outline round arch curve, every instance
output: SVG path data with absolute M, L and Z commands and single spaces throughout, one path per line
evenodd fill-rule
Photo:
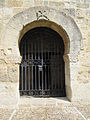
M 51 21 L 43 20 L 36 21 L 38 20 L 34 21 L 30 23 L 23 27 L 23 29 L 22 29 L 19 37 L 18 44 L 19 46 L 22 37 L 23 37 L 25 33 L 34 28 L 39 27 L 46 27 L 50 28 L 55 31 L 62 37 L 65 47 L 65 53 L 63 54 L 68 54 L 70 50 L 69 51 L 70 47 L 70 43 L 69 38 L 65 30 L 59 25 Z

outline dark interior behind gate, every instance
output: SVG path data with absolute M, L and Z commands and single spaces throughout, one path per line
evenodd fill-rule
M 64 44 L 62 39 L 58 33 L 51 29 L 46 27 L 38 27 L 29 31 L 25 34 L 21 40 L 20 45 L 20 53 L 22 57 L 22 60 L 20 66 L 20 80 L 19 85 L 20 95 L 39 96 L 44 96 L 42 97 L 51 96 L 65 96 L 65 75 L 63 55 L 64 53 Z

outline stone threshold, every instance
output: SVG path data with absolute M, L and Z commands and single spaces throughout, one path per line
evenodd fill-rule
M 51 97 L 45 98 L 41 98 L 37 97 L 39 98 L 35 97 L 21 96 L 19 101 L 19 105 L 25 105 L 38 106 L 43 106 L 52 105 L 56 106 L 61 103 L 61 104 L 63 103 L 66 104 L 64 103 L 69 104 L 70 104 L 70 101 L 65 97 Z

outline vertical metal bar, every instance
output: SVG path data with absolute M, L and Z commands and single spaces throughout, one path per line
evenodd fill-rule
M 53 75 L 52 82 L 52 94 L 53 96 L 53 91 L 55 88 L 56 75 L 57 72 L 55 72 L 56 70 L 56 61 L 54 60 L 56 56 L 56 42 L 54 38 L 54 40 L 53 43 L 54 41 L 53 48 L 55 49 L 53 49 L 52 62 L 52 68 L 53 72 L 52 77 Z
M 33 89 L 33 41 L 32 43 L 32 47 L 31 45 L 32 49 L 32 54 L 31 52 L 32 58 L 32 91 Z
M 37 73 L 37 63 L 35 66 L 35 91 L 37 88 L 37 77 L 36 79 Z M 36 59 L 36 43 L 34 43 L 34 47 L 35 51 L 34 49 L 35 53 L 35 61 Z
M 40 44 L 41 44 L 38 38 L 38 60 L 40 60 Z M 38 79 L 39 91 L 40 89 L 40 77 L 39 66 L 38 67 Z M 39 36 L 40 38 L 40 35 Z
M 21 64 L 21 74 L 22 78 L 21 76 L 22 84 L 21 82 L 22 88 L 23 91 L 23 64 Z
M 39 89 L 40 91 L 40 77 L 39 66 L 38 68 L 38 79 Z
M 47 90 L 47 83 L 46 72 L 47 71 L 46 68 L 46 63 L 45 66 L 45 73 L 44 71 L 45 77 L 45 90 Z M 46 52 L 45 54 L 45 62 L 46 60 Z
M 28 65 L 28 89 L 30 92 L 30 65 Z
M 31 43 L 30 41 L 30 46 L 29 51 L 30 49 L 30 56 L 29 54 L 30 60 L 29 58 L 30 62 L 29 66 L 30 68 L 30 73 L 29 71 L 30 77 L 30 91 L 32 88 L 32 53 L 31 48 L 32 50 L 31 46 L 32 48 Z
M 30 45 L 28 45 L 28 89 L 30 92 L 30 66 L 29 61 L 30 57 L 29 53 L 30 55 L 30 49 L 29 51 L 30 47 L 29 49 Z
M 37 89 L 36 84 L 36 64 L 35 66 L 35 70 L 34 68 L 35 72 L 34 70 L 35 74 L 34 73 L 35 77 L 34 75 L 35 80 L 35 91 Z
M 43 78 L 43 38 L 41 36 L 41 41 L 42 39 L 41 44 L 41 48 L 42 52 L 41 50 L 42 54 L 41 52 L 42 60 L 42 92 L 43 90 L 43 83 L 44 85 Z
M 51 63 L 51 88 L 53 91 L 53 86 L 54 76 L 55 72 L 53 72 L 53 69 L 55 69 L 53 64 Z M 51 60 L 52 58 L 54 56 L 51 56 Z M 52 62 L 52 60 L 50 61 Z
M 40 32 L 40 55 L 41 65 L 42 67 L 42 38 L 41 40 L 42 37 Z M 41 92 L 42 90 L 42 71 L 40 69 L 40 84 Z M 42 96 L 42 92 L 41 93 Z
M 57 42 L 57 78 L 56 85 L 56 89 L 58 89 L 58 85 L 59 81 L 58 79 L 59 77 L 59 73 L 58 75 L 59 71 L 59 46 Z
M 48 68 L 47 70 L 48 65 L 44 66 L 46 67 L 45 75 L 46 85 L 46 90 L 48 90 Z
M 56 42 L 52 41 L 53 44 L 52 45 L 53 49 L 51 53 L 51 61 L 50 59 L 51 63 L 50 61 L 51 71 L 51 90 L 53 91 L 53 87 L 54 76 L 55 72 L 53 72 L 53 69 L 55 69 L 54 66 L 53 62 L 54 54 L 54 49 L 55 43 Z M 52 92 L 51 91 L 52 95 L 53 95 L 53 92 Z
M 50 78 L 49 80 L 50 76 L 50 69 L 49 71 L 50 67 L 48 64 L 48 88 L 50 91 Z
M 60 70 L 60 64 L 58 64 L 57 69 L 57 80 L 58 78 L 57 85 L 57 89 L 59 89 L 60 84 L 59 80 L 60 72 L 59 74 Z
M 57 72 L 57 88 L 58 90 L 60 85 L 59 80 L 59 75 L 60 77 L 59 73 L 60 65 L 59 60 L 60 62 L 60 58 L 59 55 L 60 57 L 59 50 L 59 44 L 58 46 L 57 50 L 58 48 L 58 54 L 57 52 L 58 58 L 56 59 L 58 59 Z
M 57 58 L 56 61 L 55 70 L 56 68 L 55 72 L 56 70 L 57 71 L 57 67 L 58 62 L 57 53 L 57 43 L 56 45 L 56 55 L 54 59 L 54 61 L 56 57 Z M 57 78 L 58 80 L 57 73 L 58 72 L 56 72 L 56 73 L 55 77 L 56 75 L 55 79 L 56 77 L 55 82 L 55 88 L 56 90 Z
M 61 55 L 61 89 L 63 89 L 63 77 L 65 77 L 63 76 L 63 59 Z M 61 54 L 62 55 L 62 54 Z
M 25 64 L 25 90 L 27 90 L 27 74 L 26 76 L 27 70 L 26 71 L 27 66 Z
M 60 85 L 61 88 L 59 89 L 62 89 L 62 61 L 60 57 L 60 63 L 61 61 L 60 68 L 61 66 L 60 71 L 60 77 L 61 87 Z
M 24 77 L 25 75 L 24 80 L 24 88 L 26 91 L 26 40 L 25 43 L 25 47 L 24 52 L 25 60 L 24 73 Z
M 22 83 L 21 85 L 22 81 L 22 79 L 21 75 L 22 77 L 21 68 L 21 63 L 19 66 L 20 75 L 19 73 L 19 90 L 22 90 Z
M 25 46 L 24 50 L 25 54 L 24 53 L 25 57 L 25 61 L 26 59 L 26 40 L 25 42 Z
M 23 90 L 25 90 L 25 66 L 23 64 Z
M 60 47 L 58 47 L 59 51 L 58 49 L 58 56 L 59 62 L 58 65 L 59 63 L 58 68 L 58 89 L 60 89 Z
M 48 45 L 48 47 L 47 51 L 48 49 L 47 54 L 47 58 L 50 63 L 48 64 L 47 65 L 47 75 L 48 81 L 47 82 L 48 86 L 48 90 L 50 90 L 50 77 L 49 68 L 51 63 L 50 60 L 51 62 L 50 57 L 50 51 L 51 53 L 50 44 L 51 43 L 50 40 L 52 39 L 49 38 Z M 48 95 L 50 95 L 50 91 L 48 91 Z
M 49 64 L 47 67 L 48 75 L 47 73 L 48 77 L 48 90 L 49 88 L 49 84 L 50 86 L 49 81 L 49 74 L 50 76 L 49 71 Z M 48 61 L 50 61 L 49 57 L 50 51 L 49 52 L 49 48 L 48 46 L 48 50 L 47 57 Z

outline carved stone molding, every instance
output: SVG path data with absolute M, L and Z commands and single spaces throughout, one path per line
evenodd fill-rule
M 47 14 L 45 10 L 44 11 L 40 11 L 40 10 L 36 12 L 36 14 L 37 20 L 44 19 L 45 20 L 49 20 L 49 17 L 48 19 Z

